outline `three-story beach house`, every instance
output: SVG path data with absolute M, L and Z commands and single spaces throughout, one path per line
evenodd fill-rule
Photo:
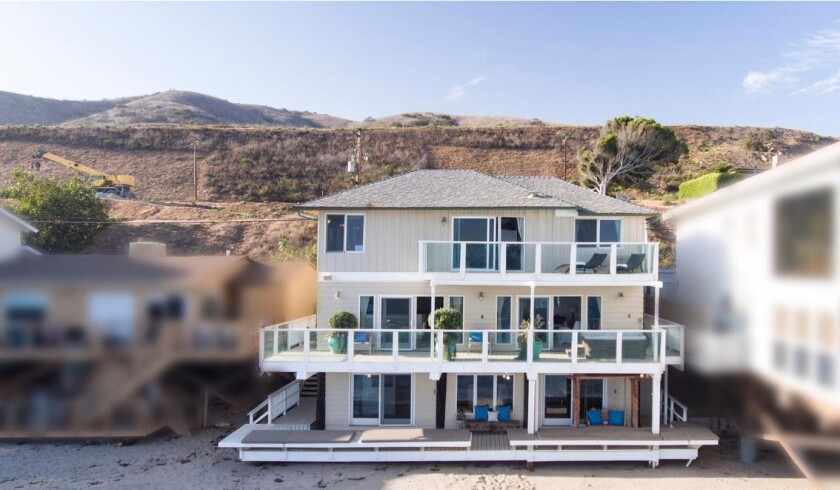
M 469 170 L 419 170 L 298 205 L 298 211 L 318 213 L 318 274 L 317 315 L 299 321 L 265 327 L 261 332 L 260 367 L 267 372 L 291 372 L 298 380 L 272 396 L 252 413 L 251 422 L 229 436 L 220 446 L 239 449 L 242 460 L 301 461 L 521 460 L 526 462 L 576 460 L 641 460 L 657 464 L 660 459 L 693 459 L 702 444 L 716 444 L 717 438 L 706 429 L 671 425 L 674 417 L 686 417 L 667 396 L 666 368 L 683 364 L 682 326 L 665 323 L 644 311 L 644 290 L 651 287 L 658 301 L 658 244 L 648 241 L 646 221 L 654 212 L 550 177 L 495 177 Z M 358 329 L 348 332 L 329 328 L 329 319 L 341 311 L 355 316 Z M 431 314 L 442 307 L 458 310 L 464 328 L 451 330 L 451 318 Z M 308 385 L 317 397 L 299 398 Z

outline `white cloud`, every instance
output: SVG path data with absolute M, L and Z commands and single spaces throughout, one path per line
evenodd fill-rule
M 825 69 L 837 69 L 840 65 L 840 30 L 825 29 L 815 33 L 798 43 L 792 45 L 792 49 L 781 54 L 782 62 L 777 66 L 768 70 L 753 70 L 748 72 L 742 81 L 742 86 L 748 95 L 755 96 L 770 94 L 784 87 L 796 87 L 805 82 L 805 87 L 793 90 L 792 94 L 824 94 L 837 90 L 839 81 L 836 72 L 823 79 Z M 808 77 L 812 81 L 805 81 Z
M 467 93 L 467 89 L 475 86 L 481 83 L 485 80 L 485 77 L 476 77 L 466 82 L 452 87 L 446 96 L 446 100 L 457 100 L 463 98 Z

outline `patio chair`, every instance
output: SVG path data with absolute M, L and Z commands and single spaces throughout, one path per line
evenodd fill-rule
M 593 274 L 597 272 L 597 268 L 601 266 L 607 257 L 607 253 L 594 253 L 590 259 L 584 264 L 577 265 L 577 270 L 585 272 L 588 270 L 592 270 Z
M 475 343 L 479 347 L 479 351 L 481 351 L 482 339 L 482 332 L 473 331 L 468 334 L 468 352 L 472 352 L 472 347 Z
M 644 272 L 643 267 L 646 256 L 646 254 L 642 253 L 635 253 L 631 254 L 626 263 L 621 264 L 617 264 L 617 272 L 622 273 L 628 273 L 637 270 L 640 272 Z
M 366 346 L 369 354 L 373 354 L 376 348 L 376 335 L 371 332 L 354 332 L 354 343 L 363 347 Z M 356 347 L 354 350 L 357 352 L 360 350 Z

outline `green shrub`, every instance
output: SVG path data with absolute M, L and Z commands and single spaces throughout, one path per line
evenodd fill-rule
M 331 316 L 328 321 L 330 328 L 339 329 L 356 329 L 358 324 L 356 317 L 352 313 L 345 311 L 338 311 Z
M 736 181 L 740 178 L 740 174 L 732 172 L 728 173 L 709 173 L 688 181 L 682 183 L 679 187 L 679 191 L 678 196 L 680 200 L 695 199 L 709 194 L 719 189 L 729 183 Z
M 444 330 L 459 330 L 463 328 L 463 321 L 461 313 L 459 311 L 452 308 L 441 308 L 434 311 L 429 318 L 430 324 L 433 324 L 435 329 Z
M 714 165 L 705 171 L 704 174 L 717 173 L 725 174 L 737 172 L 737 168 L 731 163 L 727 161 L 722 161 Z

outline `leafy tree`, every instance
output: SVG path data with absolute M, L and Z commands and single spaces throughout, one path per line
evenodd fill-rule
M 93 235 L 104 227 L 108 219 L 107 204 L 95 196 L 95 191 L 87 181 L 77 175 L 63 183 L 37 176 L 17 168 L 14 173 L 10 186 L 0 192 L 3 196 L 12 200 L 10 207 L 11 211 L 35 225 L 40 230 L 36 235 L 28 237 L 29 243 L 39 249 L 49 252 L 65 252 L 78 251 L 91 242 Z
M 678 140 L 672 129 L 663 126 L 650 118 L 622 116 L 606 122 L 602 128 L 598 139 L 578 150 L 578 169 L 582 185 L 595 189 L 601 194 L 606 195 L 610 184 L 615 182 L 627 185 L 637 185 L 652 174 L 656 165 L 675 162 L 686 149 L 685 145 Z

